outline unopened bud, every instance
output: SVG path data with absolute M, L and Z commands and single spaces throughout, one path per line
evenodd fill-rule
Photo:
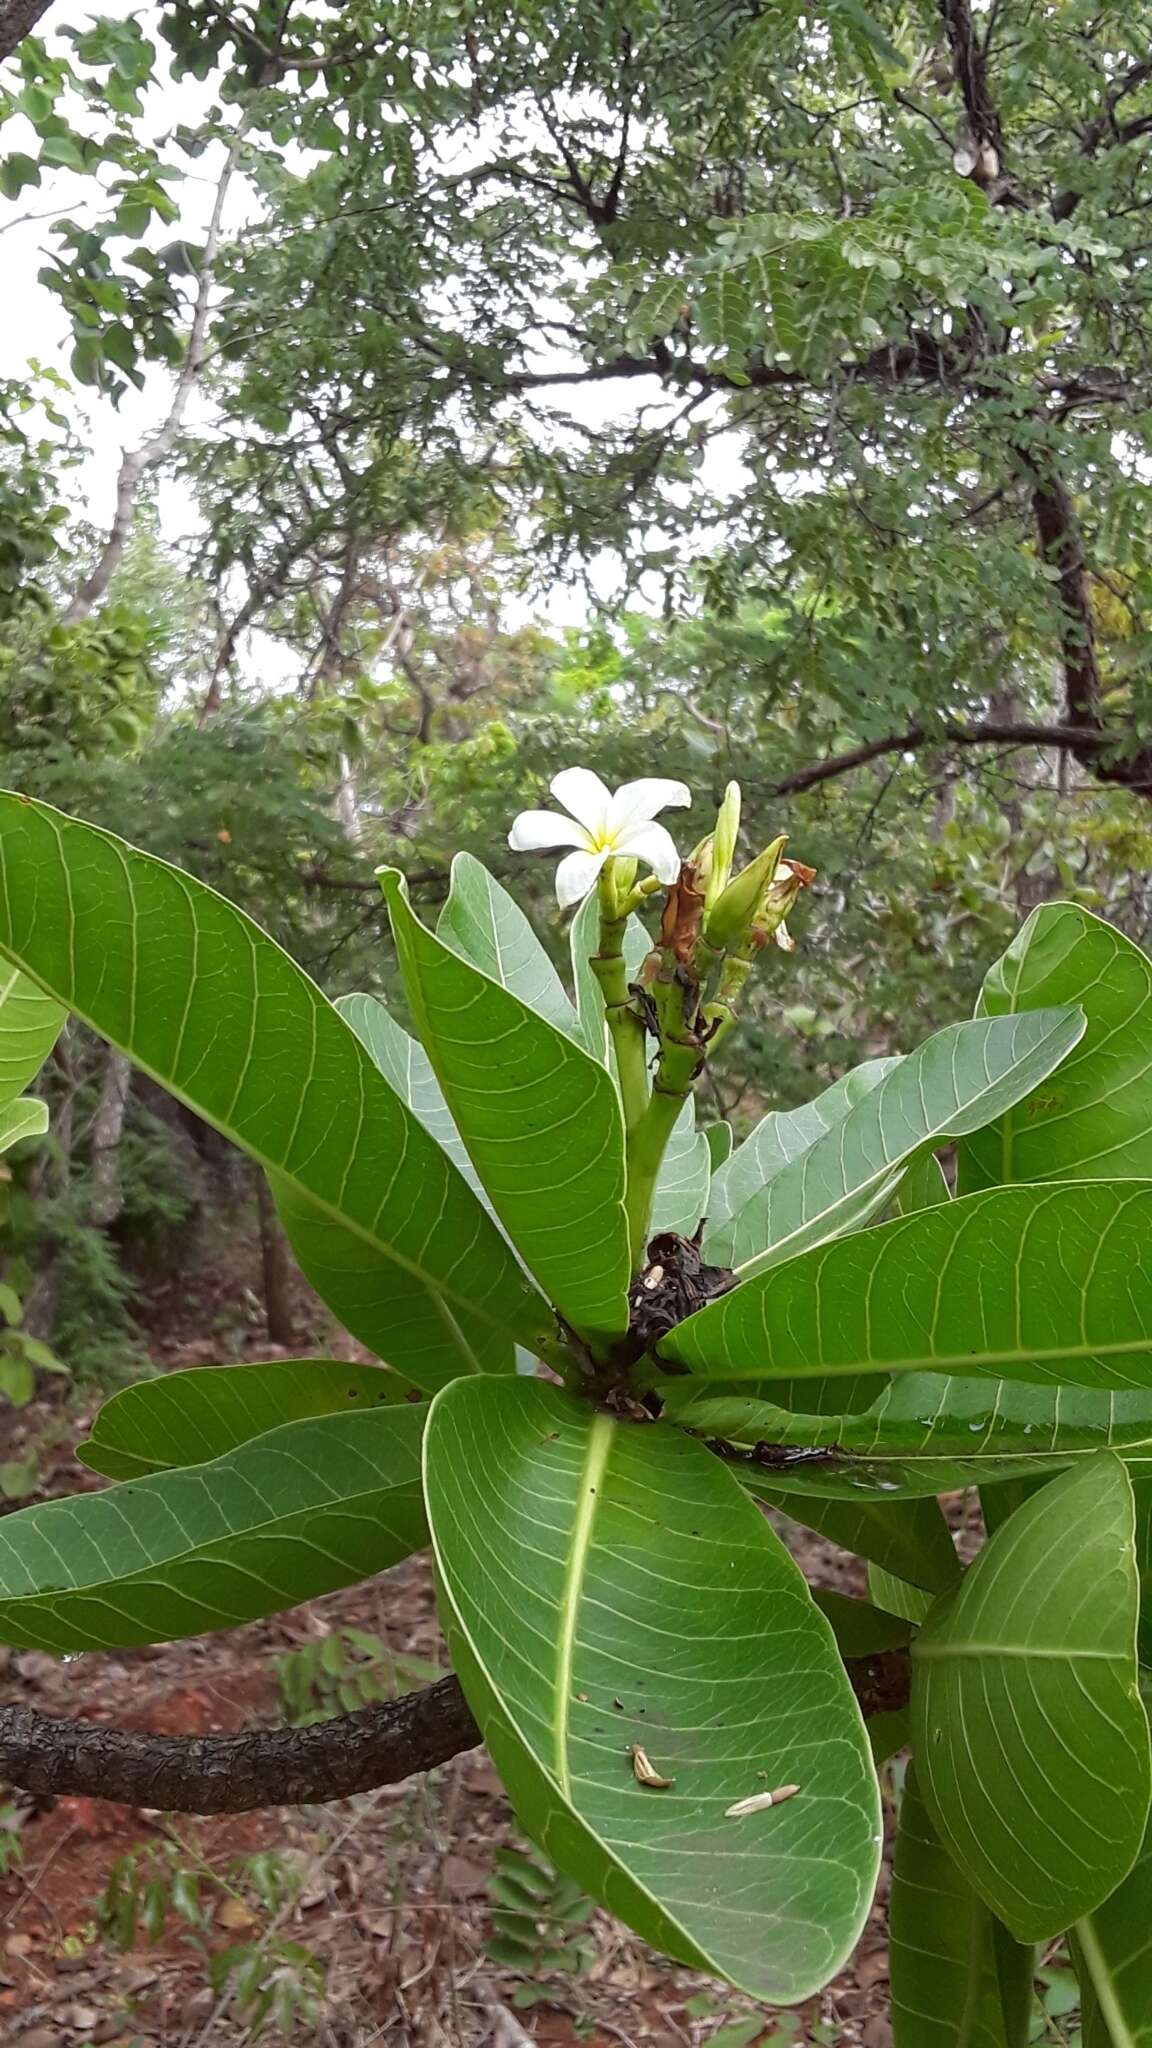
M 709 874 L 706 879 L 705 906 L 707 915 L 731 881 L 741 814 L 741 793 L 739 784 L 732 780 L 727 786 L 718 814 L 716 827 L 712 840 L 712 855 Z
M 741 938 L 749 928 L 758 928 L 760 912 L 768 896 L 776 886 L 775 878 L 780 870 L 780 859 L 787 835 L 780 835 L 767 849 L 728 882 L 706 915 L 704 934 L 708 943 L 717 951 L 724 951 Z
M 711 878 L 714 856 L 714 835 L 710 834 L 698 842 L 686 858 L 686 864 L 692 871 L 697 888 L 706 889 Z

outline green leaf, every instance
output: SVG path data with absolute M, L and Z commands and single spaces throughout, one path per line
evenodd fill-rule
M 287 1423 L 213 1461 L 26 1509 L 0 1519 L 0 1642 L 61 1652 L 163 1641 L 238 1624 L 284 1609 L 385 1569 L 427 1542 L 418 1461 L 427 1408 L 400 1406 Z
M 720 1120 L 704 1127 L 704 1135 L 708 1144 L 710 1159 L 713 1175 L 717 1174 L 727 1163 L 733 1152 L 733 1130 L 731 1124 L 724 1120 Z
M 953 1196 L 940 1161 L 933 1152 L 925 1152 L 918 1157 L 906 1171 L 896 1191 L 894 1206 L 897 1214 L 905 1215 L 949 1201 Z
M 746 1201 L 724 1228 L 708 1233 L 707 1257 L 751 1277 L 846 1229 L 855 1228 L 877 1212 L 895 1192 L 901 1172 L 922 1152 L 974 1129 L 1031 1093 L 1063 1058 L 1084 1032 L 1084 1017 L 1075 1007 L 945 1027 L 903 1060 L 832 1129 Z
M 1122 1462 L 1106 1450 L 1052 1482 L 1023 1504 L 980 1552 L 953 1598 L 933 1610 L 914 1646 L 913 1738 L 924 1795 L 934 1825 L 968 1880 L 1019 1941 L 1040 1941 L 1056 1935 L 1107 1898 L 1132 1867 L 1144 1833 L 1152 1787 L 1148 1726 L 1137 1683 L 1136 1636 L 1138 1599 L 1132 1490 Z
M 801 1449 L 825 1447 L 831 1455 L 827 1463 L 796 1463 L 780 1476 L 780 1485 L 833 1498 L 856 1498 L 874 1488 L 889 1498 L 907 1498 L 1055 1473 L 1107 1447 L 1117 1451 L 1136 1469 L 1152 1469 L 1152 1391 L 1109 1392 L 927 1374 L 909 1374 L 889 1382 L 870 1407 L 855 1415 L 798 1414 L 764 1399 L 683 1379 L 664 1382 L 666 1416 L 699 1433 L 750 1447 L 759 1444 Z
M 649 1235 L 668 1231 L 692 1238 L 707 1209 L 710 1174 L 709 1146 L 705 1134 L 695 1129 L 695 1100 L 690 1094 L 673 1129 L 665 1152 L 656 1186 Z
M 1034 1950 L 1013 1941 L 962 1875 L 935 1832 L 910 1765 L 905 1779 L 894 1853 L 889 1913 L 889 1962 L 894 2048 L 1026 2048 L 1031 2018 Z
M 629 1325 L 626 1293 L 630 1272 L 624 1196 L 624 1137 L 618 1091 L 609 1073 L 570 1038 L 446 946 L 414 917 L 400 873 L 387 869 L 381 873 L 407 993 L 450 1111 L 497 1214 L 532 1273 L 573 1329 L 594 1338 L 621 1336 Z
M 820 1534 L 843 1550 L 879 1565 L 894 1576 L 933 1593 L 945 1591 L 955 1584 L 960 1569 L 949 1528 L 935 1499 L 894 1500 L 857 1498 L 829 1499 L 784 1488 L 752 1467 L 733 1468 L 748 1492 L 775 1507 L 791 1521 Z
M 567 1035 L 581 1036 L 579 1020 L 550 960 L 528 920 L 513 899 L 474 857 L 462 851 L 452 861 L 450 890 L 436 926 L 438 939 Z
M 460 1323 L 518 1336 L 531 1348 L 546 1317 L 505 1242 L 442 1152 L 382 1078 L 349 1026 L 283 951 L 243 914 L 203 884 L 96 829 L 16 797 L 0 797 L 0 951 L 269 1170 L 294 1244 L 310 1278 L 334 1269 L 342 1275 L 342 1307 L 357 1276 L 373 1313 L 355 1333 L 369 1343 L 386 1335 L 388 1361 L 424 1384 L 434 1384 L 469 1362 L 456 1334 Z
M 369 994 L 355 994 L 338 998 L 335 1005 L 370 1054 L 379 1071 L 455 1165 L 484 1206 L 492 1208 L 459 1135 L 428 1056 L 418 1041 L 395 1021 L 383 1003 Z
M 42 1135 L 47 1131 L 49 1123 L 48 1104 L 36 1098 L 23 1098 L 0 1107 L 0 1156 L 25 1138 Z
M 1079 1179 L 1152 1178 L 1152 961 L 1121 933 L 1076 905 L 1057 903 L 1038 907 L 985 981 L 977 1010 L 991 1016 L 1032 1013 L 1053 1003 L 1078 1002 L 1085 1012 L 1088 1026 L 1078 1047 L 1039 1093 L 960 1147 L 959 1183 L 962 1193 L 997 1183 Z
M 6 1104 L 22 1093 L 39 1071 L 50 1053 L 65 1022 L 66 1010 L 48 998 L 36 985 L 14 967 L 4 964 L 0 969 L 0 1105 Z
M 867 1567 L 867 1583 L 869 1595 L 872 1601 L 894 1615 L 919 1625 L 931 1608 L 933 1598 L 921 1588 L 894 1576 L 878 1564 L 869 1563 Z
M 289 1421 L 330 1414 L 348 1414 L 420 1399 L 411 1383 L 381 1367 L 310 1358 L 176 1371 L 129 1385 L 104 1404 L 94 1420 L 90 1437 L 77 1449 L 80 1462 L 107 1477 L 121 1480 L 211 1460 Z
M 1149 1967 L 1149 1939 L 1152 1932 L 1152 1826 L 1146 1832 L 1137 1861 L 1122 1883 L 1105 1901 L 1077 1922 L 1071 1938 L 1080 1986 L 1084 2048 L 1147 2048 L 1152 2041 L 1152 1971 Z
M 1124 1181 L 992 1189 L 824 1245 L 741 1286 L 679 1325 L 658 1347 L 658 1353 L 711 1380 L 921 1372 L 925 1371 L 1127 1390 L 1152 1387 L 1152 1269 L 1146 1256 L 1152 1222 L 1152 1183 Z
M 892 1649 L 906 1647 L 912 1639 L 914 1629 L 910 1621 L 856 1598 L 846 1596 L 828 1588 L 818 1586 L 812 1588 L 812 1597 L 832 1626 L 841 1655 L 846 1658 L 868 1657 Z
M 793 1110 L 768 1112 L 714 1174 L 709 1204 L 709 1223 L 704 1248 L 711 1258 L 713 1238 L 780 1171 L 844 1121 L 852 1109 L 900 1063 L 898 1057 L 869 1061 L 848 1072 L 812 1101 Z
M 706 345 L 726 353 L 742 350 L 747 344 L 751 305 L 747 292 L 735 278 L 723 272 L 710 278 L 696 301 L 696 320 L 701 339 Z
M 828 1979 L 851 1950 L 869 1908 L 879 1849 L 878 1792 L 860 1719 L 827 1623 L 812 1604 L 805 1582 L 760 1513 L 703 1447 L 676 1430 L 624 1422 L 536 1381 L 458 1382 L 435 1401 L 424 1460 L 444 1621 L 457 1670 L 522 1824 L 556 1865 L 665 1952 L 769 2000 L 799 2000 Z M 794 1800 L 743 1818 L 726 1816 L 729 1804 L 786 1782 L 802 1786 Z M 660 1792 L 636 1782 L 629 1746 L 640 1743 L 655 1770 L 675 1783 Z

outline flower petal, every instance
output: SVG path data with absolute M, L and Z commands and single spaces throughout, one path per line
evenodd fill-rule
M 559 864 L 556 872 L 555 883 L 557 899 L 561 909 L 566 909 L 582 901 L 595 884 L 601 869 L 609 856 L 605 850 L 597 853 L 578 851 L 568 854 Z
M 611 797 L 608 819 L 609 830 L 615 833 L 626 833 L 632 827 L 654 819 L 662 808 L 690 806 L 693 800 L 691 792 L 683 782 L 662 778 L 643 778 L 621 785 Z
M 587 850 L 590 845 L 590 836 L 583 826 L 557 814 L 544 811 L 525 811 L 515 818 L 508 836 L 508 843 L 515 851 L 546 850 L 564 846 L 577 846 Z
M 671 835 L 663 825 L 653 822 L 638 823 L 617 840 L 614 849 L 619 856 L 639 859 L 648 865 L 662 883 L 671 884 L 678 879 L 681 864 L 680 857 Z
M 561 770 L 552 780 L 549 786 L 553 795 L 589 833 L 598 838 L 605 834 L 612 797 L 606 786 L 594 772 L 583 768 Z

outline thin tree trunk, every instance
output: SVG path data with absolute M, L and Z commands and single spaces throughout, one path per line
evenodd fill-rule
M 270 1343 L 293 1349 L 297 1342 L 293 1310 L 293 1264 L 286 1237 L 280 1224 L 264 1174 L 259 1173 L 257 1183 L 257 1198 L 260 1234 L 262 1277 L 266 1322 Z
M 244 112 L 236 129 L 219 180 L 198 274 L 196 298 L 188 341 L 168 413 L 155 434 L 133 451 L 125 450 L 119 471 L 114 514 L 103 548 L 91 573 L 79 587 L 63 615 L 65 625 L 86 619 L 103 597 L 126 549 L 141 484 L 146 474 L 161 463 L 174 446 L 181 429 L 189 398 L 199 379 L 203 365 L 215 261 L 219 245 L 225 201 L 252 115 Z
M 105 1051 L 100 1090 L 91 1130 L 91 1190 L 89 1206 L 90 1222 L 107 1230 L 118 1220 L 123 1204 L 120 1149 L 132 1078 L 131 1064 L 126 1055 L 109 1045 Z

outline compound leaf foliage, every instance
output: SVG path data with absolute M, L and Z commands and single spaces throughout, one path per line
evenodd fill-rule
M 131 1384 L 103 1405 L 94 1421 L 91 1435 L 77 1453 L 82 1463 L 109 1478 L 121 1480 L 209 1461 L 287 1422 L 329 1414 L 351 1414 L 420 1398 L 413 1385 L 385 1368 L 315 1358 L 180 1370 Z
M 959 1180 L 962 1193 L 996 1183 L 1152 1177 L 1152 961 L 1119 931 L 1074 904 L 1056 903 L 1037 908 L 985 980 L 977 1012 L 992 1017 L 1029 1014 L 1055 1003 L 1079 1003 L 1088 1023 L 1079 1046 L 1031 1099 L 965 1141 L 959 1156 Z
M 0 1642 L 61 1652 L 164 1641 L 239 1624 L 296 1605 L 391 1566 L 427 1541 L 420 1478 L 420 1446 L 427 1409 L 403 1405 L 287 1423 L 211 1461 L 23 1510 L 0 1521 Z
M 802 1577 L 759 1511 L 702 1445 L 674 1429 L 623 1422 L 536 1381 L 460 1381 L 433 1404 L 426 1444 L 426 1484 L 445 1624 L 456 1668 L 523 1825 L 552 1860 L 660 1949 L 769 2000 L 799 2000 L 828 1979 L 851 1949 L 869 1907 L 879 1850 L 878 1795 L 864 1731 L 827 1622 L 814 1606 Z M 742 1817 L 727 1815 L 730 1804 L 786 1782 L 802 1788 L 789 1802 Z M 668 1787 L 648 1787 L 636 1777 L 631 1747 L 638 1744 Z
M 624 1138 L 619 1099 L 613 1079 L 581 1046 L 453 951 L 420 923 L 411 910 L 401 875 L 390 869 L 382 877 L 409 1001 L 453 1119 L 498 1217 L 537 1280 L 568 1322 L 583 1335 L 609 1337 L 625 1332 L 630 1265 L 624 1205 Z
M 1023 2048 L 1028 2041 L 1032 2009 L 1033 1948 L 1013 1941 L 967 1881 L 936 1835 L 919 1790 L 912 1764 L 905 1777 L 894 1852 L 889 1912 L 889 1968 L 894 2048 Z
M 1127 1875 L 1141 1847 L 1152 1789 L 1148 1725 L 1138 1686 L 1136 1644 L 1138 1593 L 1131 1486 L 1122 1462 L 1107 1450 L 1051 1482 L 1021 1505 L 980 1553 L 953 1597 L 933 1610 L 914 1646 L 913 1739 L 923 1793 L 935 1827 L 969 1882 L 1019 1941 L 1045 1941 L 1097 1907 Z
M 874 1229 L 836 1240 L 743 1284 L 680 1325 L 661 1343 L 658 1353 L 709 1379 L 792 1378 L 929 1371 L 1101 1388 L 1152 1389 L 1152 1267 L 1146 1255 L 1152 1223 L 1152 1182 L 1122 1181 L 995 1189 L 924 1210 Z
M 311 1278 L 328 1266 L 356 1271 L 377 1293 L 390 1290 L 389 1361 L 420 1378 L 432 1331 L 444 1327 L 441 1302 L 489 1329 L 533 1342 L 544 1316 L 510 1250 L 443 1153 L 380 1075 L 348 1024 L 280 947 L 224 898 L 176 869 L 44 806 L 2 794 L 0 811 L 0 952 L 270 1170 L 298 1251 L 309 1229 L 323 1233 L 325 1257 L 302 1255 Z M 445 1376 L 439 1357 L 429 1377 Z

